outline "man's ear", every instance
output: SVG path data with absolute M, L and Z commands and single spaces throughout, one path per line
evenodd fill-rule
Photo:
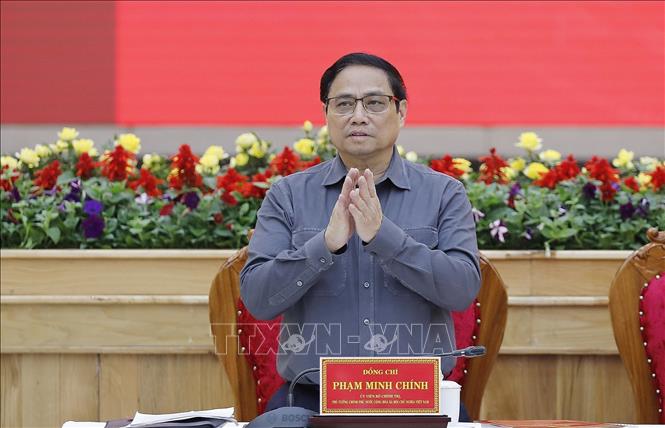
M 404 100 L 400 100 L 399 105 L 398 116 L 399 114 L 400 127 L 403 127 L 405 123 L 406 115 L 407 113 L 408 103 L 406 99 L 402 99 Z
M 322 103 L 322 112 L 327 126 L 328 123 L 327 116 L 326 106 L 326 103 Z

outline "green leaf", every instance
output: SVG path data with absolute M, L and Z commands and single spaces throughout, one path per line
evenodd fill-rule
M 46 230 L 46 233 L 51 240 L 52 240 L 54 244 L 58 244 L 60 240 L 61 234 L 60 229 L 56 227 L 50 227 L 50 228 Z

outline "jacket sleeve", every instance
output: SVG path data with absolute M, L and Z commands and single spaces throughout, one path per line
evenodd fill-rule
M 269 320 L 279 315 L 298 302 L 305 293 L 310 289 L 322 272 L 330 268 L 335 261 L 336 256 L 329 251 L 325 243 L 324 235 L 325 231 L 320 231 L 297 249 L 292 244 L 292 203 L 280 182 L 276 182 L 271 188 L 258 211 L 256 228 L 249 245 L 249 258 L 240 275 L 241 287 L 240 291 L 243 302 L 252 315 L 258 319 Z
M 472 215 L 471 206 L 463 186 L 459 181 L 449 183 L 443 196 L 438 219 L 438 243 L 434 249 L 414 239 L 392 221 L 384 216 L 382 224 L 375 238 L 363 248 L 374 254 L 386 274 L 394 277 L 404 286 L 436 305 L 445 309 L 457 311 L 466 309 L 473 301 L 480 288 L 480 270 L 474 221 Z

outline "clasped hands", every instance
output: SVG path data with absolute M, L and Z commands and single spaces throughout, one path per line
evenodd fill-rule
M 377 196 L 373 174 L 368 168 L 361 175 L 358 169 L 352 167 L 345 178 L 342 189 L 333 209 L 330 220 L 325 232 L 325 241 L 328 248 L 331 252 L 335 252 L 345 246 L 355 231 L 364 242 L 370 242 L 376 235 L 381 225 L 383 216 L 380 202 Z

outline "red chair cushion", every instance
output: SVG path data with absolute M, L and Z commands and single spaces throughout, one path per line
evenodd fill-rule
M 647 358 L 651 360 L 651 371 L 655 374 L 654 387 L 661 392 L 658 396 L 660 403 L 659 408 L 663 408 L 662 394 L 664 393 L 665 381 L 665 272 L 659 274 L 659 276 L 655 277 L 649 282 L 647 287 L 642 287 L 640 306 L 640 310 L 642 314 L 640 318 L 640 323 L 643 328 L 642 332 L 642 336 L 645 343 Z M 660 422 L 665 424 L 665 413 L 660 412 Z
M 278 373 L 276 367 L 276 357 L 278 349 L 278 340 L 282 316 L 270 321 L 259 321 L 250 314 L 241 299 L 237 300 L 237 316 L 238 334 L 241 347 L 245 348 L 244 353 L 253 372 L 254 379 L 256 383 L 257 403 L 258 414 L 262 414 L 269 400 L 284 382 Z
M 476 298 L 474 301 L 466 310 L 452 313 L 455 331 L 456 343 L 456 348 L 460 349 L 477 344 L 477 334 L 479 326 L 478 321 L 480 318 L 480 311 Z M 467 360 L 466 358 L 458 358 L 455 366 L 447 379 L 462 384 L 463 382 Z
M 244 354 L 253 370 L 253 374 L 256 384 L 258 414 L 263 413 L 268 401 L 284 382 L 277 372 L 276 367 L 276 356 L 278 348 L 279 329 L 281 324 L 281 316 L 270 321 L 257 321 L 245 307 L 241 299 L 237 301 L 237 324 L 240 331 L 238 332 L 241 347 L 245 348 Z M 475 344 L 480 316 L 480 312 L 476 300 L 464 311 L 452 313 L 455 331 L 457 350 Z M 448 378 L 461 384 L 465 374 L 466 358 L 458 358 L 456 365 Z

